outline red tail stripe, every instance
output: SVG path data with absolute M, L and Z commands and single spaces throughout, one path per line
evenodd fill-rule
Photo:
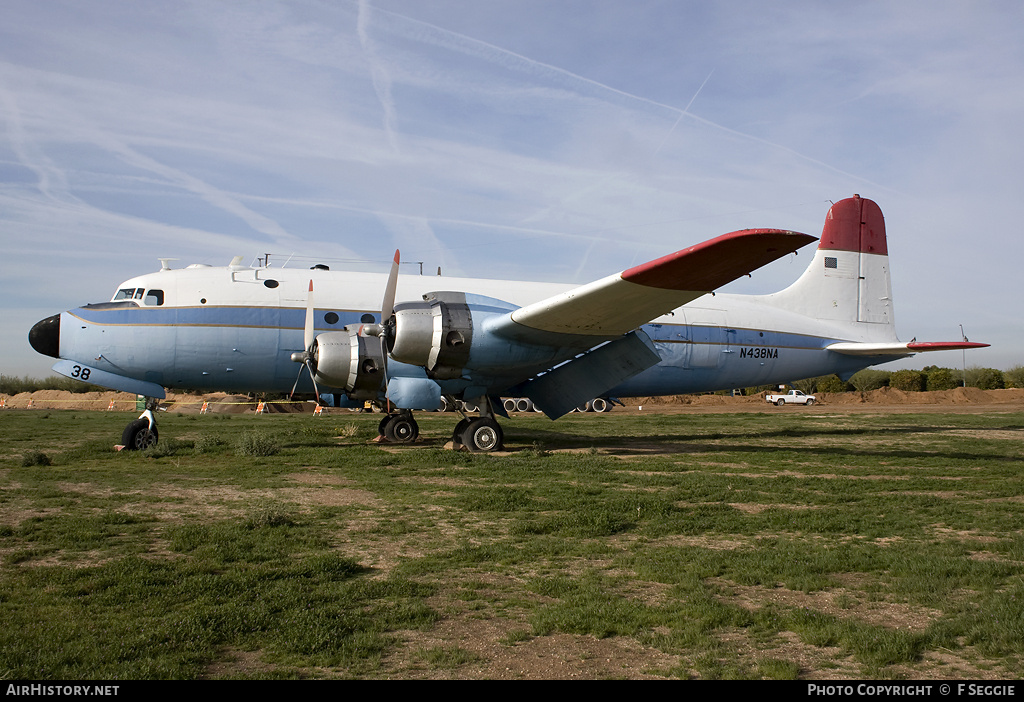
M 887 245 L 884 218 L 880 208 L 874 201 L 856 196 L 834 203 L 827 216 L 818 249 L 849 251 L 883 255 L 887 255 Z

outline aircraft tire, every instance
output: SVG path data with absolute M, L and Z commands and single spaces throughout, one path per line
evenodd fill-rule
M 418 426 L 413 417 L 405 415 L 392 415 L 384 426 L 384 436 L 390 441 L 397 443 L 413 443 L 418 437 Z
M 142 450 L 156 445 L 158 441 L 158 432 L 155 424 L 151 429 L 148 419 L 140 418 L 127 425 L 122 434 L 121 443 L 127 450 Z
M 611 406 L 609 402 L 603 398 L 596 398 L 590 402 L 592 411 L 599 413 L 604 413 L 611 410 Z
M 502 447 L 503 433 L 500 426 L 494 419 L 487 417 L 482 417 L 470 421 L 467 427 L 462 432 L 462 444 L 474 453 L 495 451 Z
M 383 417 L 379 423 L 378 428 L 378 436 L 386 436 L 386 427 L 394 415 L 388 414 Z
M 463 433 L 468 426 L 471 420 L 467 418 L 464 418 L 458 422 L 453 431 L 452 440 L 454 445 L 464 445 L 463 438 Z

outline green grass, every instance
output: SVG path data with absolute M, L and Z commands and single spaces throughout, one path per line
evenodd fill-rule
M 421 445 L 388 449 L 371 443 L 379 415 L 160 416 L 161 444 L 143 453 L 113 452 L 129 414 L 64 411 L 0 412 L 0 647 L 0 676 L 13 679 L 219 678 L 500 676 L 510 653 L 527 664 L 551 637 L 570 637 L 591 654 L 590 675 L 621 678 L 623 661 L 641 649 L 660 662 L 628 669 L 653 677 L 794 679 L 824 674 L 884 678 L 1020 676 L 1024 670 L 1024 414 L 829 415 L 818 409 L 813 413 L 570 416 L 556 423 L 532 415 L 503 422 L 509 455 L 481 456 L 443 450 L 454 418 L 423 414 Z M 535 668 L 522 677 L 554 676 L 552 669 Z

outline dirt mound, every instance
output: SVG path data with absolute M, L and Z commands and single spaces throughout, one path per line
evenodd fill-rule
M 1024 404 L 1024 389 L 983 390 L 971 387 L 961 387 L 946 391 L 910 392 L 888 387 L 865 392 L 827 393 L 814 393 L 819 405 L 953 405 L 976 404 Z M 765 404 L 763 392 L 756 395 L 733 397 L 725 395 L 689 395 L 622 398 L 626 405 L 651 407 L 664 406 L 741 406 L 753 404 Z
M 977 388 L 957 388 L 945 391 L 911 392 L 886 387 L 866 392 L 816 393 L 817 404 L 827 406 L 901 406 L 912 405 L 953 406 L 989 405 L 1024 405 L 1024 389 L 981 390 Z M 42 390 L 31 393 L 20 393 L 16 395 L 0 395 L 6 409 L 56 409 L 138 411 L 136 395 L 111 391 L 81 393 L 53 390 Z M 659 408 L 735 408 L 739 412 L 767 406 L 762 394 L 736 397 L 724 395 L 688 395 L 622 398 L 626 407 L 652 409 Z M 246 396 L 219 393 L 202 396 L 182 393 L 170 393 L 160 406 L 170 412 L 199 414 L 205 401 L 209 413 L 250 413 L 256 411 L 257 401 Z M 273 400 L 266 403 L 263 411 L 267 413 L 311 413 L 316 405 L 308 401 Z
M 65 409 L 107 411 L 142 411 L 134 394 L 109 391 L 78 393 L 56 390 L 42 390 L 29 393 L 21 393 L 14 395 L 0 395 L 4 402 L 4 407 L 11 409 Z M 258 402 L 243 395 L 232 395 L 221 393 L 202 396 L 183 393 L 168 393 L 167 398 L 161 402 L 161 407 L 169 412 L 197 414 L 201 412 L 205 402 L 209 413 L 238 413 L 255 412 Z M 312 412 L 314 407 L 312 403 L 297 400 L 293 401 L 284 400 L 265 402 L 264 413 Z
M 78 393 L 56 390 L 41 390 L 30 393 L 21 393 L 11 396 L 3 396 L 6 408 L 59 409 L 116 410 L 123 411 L 136 409 L 136 399 L 135 395 L 110 391 Z

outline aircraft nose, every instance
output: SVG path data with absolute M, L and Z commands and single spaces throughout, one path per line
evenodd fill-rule
M 29 332 L 29 343 L 38 353 L 59 359 L 60 315 L 57 314 L 37 322 Z

